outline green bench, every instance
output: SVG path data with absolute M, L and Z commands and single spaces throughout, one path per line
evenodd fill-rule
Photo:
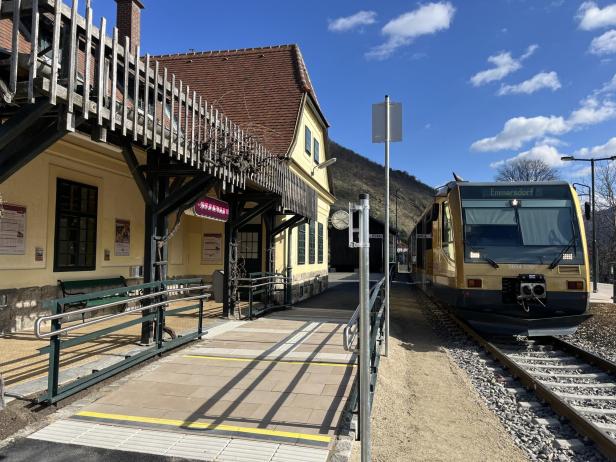
M 76 295 L 84 295 L 87 293 L 108 288 L 114 288 L 127 287 L 126 281 L 123 276 L 112 277 L 91 279 L 71 280 L 57 280 L 64 297 Z M 126 294 L 122 295 L 115 294 L 87 300 L 72 303 L 68 303 L 63 306 L 63 311 L 65 312 L 78 309 L 94 307 L 109 303 L 125 300 L 129 298 Z M 82 314 L 82 320 L 85 320 L 85 314 Z

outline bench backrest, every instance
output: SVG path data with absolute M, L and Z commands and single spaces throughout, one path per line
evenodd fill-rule
M 81 291 L 88 289 L 95 289 L 103 287 L 126 287 L 126 282 L 124 276 L 118 276 L 116 277 L 112 277 L 91 279 L 71 280 L 59 280 L 58 282 L 64 295 L 69 295 L 69 292 L 80 290 Z

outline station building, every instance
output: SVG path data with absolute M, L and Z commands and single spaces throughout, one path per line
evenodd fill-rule
M 224 315 L 234 315 L 233 279 L 257 272 L 281 273 L 292 277 L 291 297 L 294 302 L 327 288 L 328 250 L 327 222 L 334 199 L 329 170 L 318 167 L 328 159 L 328 124 L 322 112 L 298 45 L 144 57 L 139 37 L 142 3 L 138 0 L 118 0 L 117 41 L 108 30 L 103 59 L 84 50 L 86 43 L 77 39 L 76 72 L 54 86 L 54 72 L 70 72 L 71 60 L 53 70 L 53 44 L 43 57 L 33 85 L 28 86 L 27 59 L 32 50 L 28 35 L 20 29 L 16 40 L 8 4 L 2 4 L 0 23 L 0 66 L 0 275 L 0 333 L 28 328 L 43 309 L 41 301 L 60 296 L 58 281 L 123 277 L 129 285 L 153 279 L 198 276 L 210 282 L 213 273 L 222 269 L 225 278 Z M 216 212 L 207 219 L 194 215 L 194 204 L 201 200 Z M 15 42 L 19 51 L 18 70 L 7 67 L 8 57 L 15 56 Z M 91 88 L 90 107 L 79 106 L 85 87 Z M 70 29 L 70 9 L 60 12 L 67 34 Z M 121 49 L 143 58 L 131 60 Z M 53 1 L 49 11 L 41 11 L 41 17 L 52 14 Z

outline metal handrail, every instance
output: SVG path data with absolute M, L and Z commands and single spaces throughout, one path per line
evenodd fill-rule
M 354 342 L 357 337 L 359 330 L 359 326 L 360 304 L 356 309 L 343 330 L 343 345 L 346 351 L 356 351 L 352 347 Z M 373 308 L 379 293 L 385 281 L 385 277 L 381 278 L 371 290 L 369 305 L 370 312 Z
M 153 293 L 138 296 L 103 304 L 93 307 L 85 308 L 68 312 L 42 316 L 36 319 L 34 329 L 36 337 L 40 339 L 45 339 L 53 337 L 75 330 L 92 325 L 98 324 L 108 320 L 124 316 L 136 312 L 140 312 L 179 301 L 183 301 L 205 299 L 209 298 L 211 294 L 201 294 L 196 296 L 177 298 L 126 310 L 120 313 L 94 318 L 79 324 L 59 329 L 45 333 L 41 333 L 41 324 L 46 321 L 51 321 L 80 314 L 98 311 L 111 307 L 156 297 L 173 292 L 189 292 L 197 290 L 205 290 L 211 288 L 211 285 L 201 285 L 201 286 L 167 289 Z

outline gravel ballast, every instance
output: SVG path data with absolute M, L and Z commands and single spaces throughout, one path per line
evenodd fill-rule
M 417 290 L 417 297 L 423 299 L 422 307 L 424 314 L 431 324 L 433 328 L 442 339 L 451 358 L 466 372 L 479 395 L 500 420 L 518 447 L 524 450 L 528 458 L 533 461 L 601 461 L 606 460 L 596 449 L 591 442 L 583 441 L 576 431 L 556 414 L 548 406 L 538 402 L 534 394 L 526 390 L 473 341 L 468 338 L 456 325 L 445 311 L 433 303 L 422 293 Z

